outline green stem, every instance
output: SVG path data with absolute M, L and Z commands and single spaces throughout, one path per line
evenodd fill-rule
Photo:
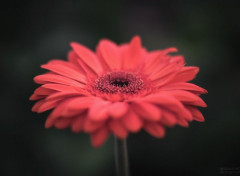
M 115 139 L 115 150 L 116 166 L 117 176 L 129 176 L 129 172 L 128 159 L 127 148 L 126 139 L 118 139 L 116 136 Z

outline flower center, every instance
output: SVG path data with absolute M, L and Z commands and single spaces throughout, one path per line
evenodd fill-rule
M 130 94 L 134 94 L 140 91 L 141 90 L 145 89 L 144 81 L 143 81 L 142 77 L 138 74 L 130 72 L 118 71 L 117 72 L 113 72 L 107 73 L 101 76 L 97 79 L 95 80 L 94 85 L 94 89 L 99 91 L 100 92 L 110 94 L 118 93 Z
M 129 82 L 125 80 L 115 80 L 112 82 L 110 82 L 110 84 L 118 87 L 125 87 L 129 85 Z

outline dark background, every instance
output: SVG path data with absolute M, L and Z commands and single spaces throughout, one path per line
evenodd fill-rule
M 200 176 L 230 175 L 230 171 L 234 171 L 233 175 L 240 175 L 240 105 L 239 101 L 240 95 L 239 42 L 240 23 L 239 6 L 236 1 L 213 0 L 175 1 L 132 0 L 118 1 L 60 0 L 56 1 L 42 0 L 12 1 L 2 0 L 0 4 L 0 61 L 1 99 L 0 103 L 1 111 L 0 127 L 1 131 L 0 154 L 0 176 L 7 176 L 81 176 L 115 176 L 115 171 L 112 136 L 101 148 L 95 149 L 90 145 L 89 136 L 85 134 L 73 134 L 68 130 L 44 129 L 45 119 L 48 113 L 41 114 L 31 113 L 33 102 L 29 102 L 28 98 L 37 86 L 32 80 L 33 77 L 44 72 L 39 66 L 53 58 L 66 59 L 66 54 L 70 50 L 69 43 L 74 40 L 94 49 L 100 38 L 108 38 L 118 43 L 127 42 L 136 34 L 142 37 L 143 45 L 152 50 L 176 46 L 185 57 L 188 65 L 200 66 L 200 73 L 194 82 L 210 91 L 202 98 L 209 104 L 207 109 L 201 109 L 207 121 L 203 123 L 192 122 L 189 128 L 176 127 L 168 130 L 165 139 L 156 139 L 143 132 L 131 135 L 128 139 L 130 166 L 132 176 L 169 176 L 173 175 Z

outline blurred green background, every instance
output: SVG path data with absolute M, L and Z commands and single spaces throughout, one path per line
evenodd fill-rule
M 169 176 L 173 175 L 202 176 L 228 175 L 230 173 L 222 173 L 223 169 L 234 169 L 239 171 L 236 175 L 240 175 L 240 110 L 239 104 L 240 92 L 239 46 L 240 8 L 236 1 L 212 0 L 208 1 L 196 0 L 169 1 L 137 0 L 121 1 L 107 0 L 103 1 L 75 0 L 60 0 L 56 1 L 44 0 L 40 1 L 34 0 L 11 1 L 3 0 L 0 4 L 0 29 L 1 33 L 0 44 L 1 110 L 0 176 L 7 176 L 102 176 L 115 176 L 113 141 L 113 136 L 99 150 L 91 147 L 88 134 L 73 134 L 68 130 L 44 129 L 44 123 L 48 113 L 41 114 L 31 113 L 33 102 L 29 102 L 28 98 L 37 86 L 31 79 L 35 76 L 45 72 L 39 66 L 54 58 L 66 59 L 66 54 L 70 50 L 69 43 L 74 40 L 94 49 L 100 38 L 108 38 L 118 43 L 128 42 L 133 35 L 141 35 L 144 45 L 150 50 L 165 48 L 173 46 L 179 48 L 179 52 L 185 56 L 187 65 L 193 65 L 200 66 L 200 73 L 194 82 L 207 89 L 209 93 L 201 97 L 208 103 L 208 108 L 202 110 L 207 122 L 201 123 L 195 122 L 191 123 L 189 128 L 176 127 L 167 130 L 166 138 L 158 140 L 143 132 L 129 136 L 128 142 L 131 176 Z

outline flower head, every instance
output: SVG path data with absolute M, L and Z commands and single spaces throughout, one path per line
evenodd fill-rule
M 126 138 L 130 132 L 134 133 L 143 129 L 153 136 L 161 139 L 165 134 L 165 126 L 171 127 L 177 124 L 184 127 L 188 127 L 188 122 L 194 120 L 202 122 L 205 119 L 196 106 L 206 107 L 206 103 L 198 96 L 207 92 L 206 90 L 194 84 L 187 82 L 193 80 L 200 69 L 197 67 L 189 66 L 185 66 L 184 57 L 180 55 L 174 56 L 170 55 L 171 52 L 177 52 L 177 48 L 171 48 L 149 52 L 146 48 L 142 47 L 140 37 L 136 36 L 127 44 L 118 45 L 106 39 L 100 40 L 95 53 L 84 46 L 75 42 L 71 43 L 72 50 L 68 53 L 68 61 L 56 60 L 52 60 L 41 67 L 50 72 L 34 77 L 35 82 L 42 85 L 36 89 L 30 99 L 39 101 L 33 106 L 32 110 L 39 113 L 53 109 L 46 121 L 45 126 L 47 128 L 54 126 L 59 129 L 62 129 L 70 127 L 73 132 L 85 132 L 90 134 L 93 146 L 98 147 L 102 145 L 111 132 L 119 138 Z

